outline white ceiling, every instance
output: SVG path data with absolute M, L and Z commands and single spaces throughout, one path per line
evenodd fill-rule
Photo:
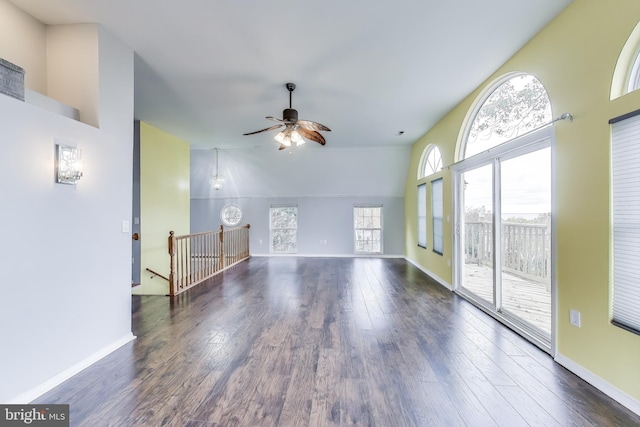
M 195 147 L 248 148 L 277 146 L 273 139 L 275 131 L 249 136 L 241 134 L 272 126 L 273 122 L 263 119 L 268 115 L 279 117 L 289 104 L 285 82 L 297 83 L 292 104 L 301 117 L 327 125 L 333 131 L 325 133 L 328 147 L 349 147 L 404 145 L 413 143 L 569 4 L 572 0 L 428 0 L 362 1 L 328 0 L 322 1 L 291 0 L 10 0 L 16 5 L 46 24 L 79 23 L 98 23 L 135 50 L 135 117 L 189 142 Z

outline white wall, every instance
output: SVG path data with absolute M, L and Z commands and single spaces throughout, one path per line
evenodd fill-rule
M 404 252 L 404 184 L 410 151 L 408 147 L 384 147 L 364 149 L 346 149 L 312 146 L 294 151 L 292 155 L 277 150 L 274 144 L 274 149 L 236 150 L 219 151 L 219 172 L 226 180 L 222 190 L 216 191 L 209 184 L 209 178 L 215 174 L 215 152 L 211 150 L 191 150 L 191 232 L 198 232 L 216 229 L 220 226 L 219 211 L 227 203 L 239 204 L 244 213 L 243 223 L 251 223 L 250 236 L 251 254 L 269 254 L 269 206 L 277 204 L 298 205 L 298 255 L 350 255 L 354 254 L 352 213 L 354 205 L 382 205 L 384 226 L 384 255 L 402 256 Z
M 269 209 L 271 205 L 289 204 L 298 206 L 297 255 L 339 256 L 354 255 L 353 205 L 383 205 L 383 245 L 384 256 L 403 256 L 404 246 L 404 199 L 400 197 L 296 197 L 292 198 L 243 198 L 191 200 L 191 229 L 193 233 L 219 229 L 221 223 L 219 217 L 220 209 L 229 203 L 238 205 L 243 211 L 243 224 L 250 224 L 250 251 L 252 255 L 265 255 L 270 253 L 269 240 Z
M 121 232 L 122 221 L 131 219 L 131 177 L 133 121 L 133 51 L 113 37 L 101 34 L 99 62 L 110 66 L 101 67 L 100 91 L 106 91 L 115 84 L 125 88 L 100 105 L 100 112 L 109 118 L 100 129 L 55 114 L 0 94 L 0 124 L 1 134 L 0 179 L 3 183 L 1 193 L 0 222 L 3 226 L 3 242 L 0 257 L 3 276 L 0 287 L 3 303 L 0 313 L 0 402 L 25 402 L 30 401 L 74 372 L 131 339 L 131 235 Z M 82 149 L 85 174 L 76 187 L 54 183 L 54 139 L 66 140 Z

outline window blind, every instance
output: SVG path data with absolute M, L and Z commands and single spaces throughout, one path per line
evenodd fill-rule
M 426 248 L 427 242 L 427 222 L 426 189 L 426 184 L 419 184 L 417 190 L 418 191 L 417 198 L 417 218 L 418 224 L 417 230 L 418 234 L 417 238 L 418 246 Z
M 613 241 L 613 286 L 612 323 L 640 334 L 640 115 L 629 114 L 620 118 L 611 120 L 612 203 Z
M 432 182 L 432 205 L 433 227 L 433 251 L 441 255 L 443 254 L 443 179 L 441 178 Z

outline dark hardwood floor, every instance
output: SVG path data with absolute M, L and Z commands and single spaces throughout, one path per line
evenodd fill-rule
M 398 259 L 298 258 L 252 258 L 174 299 L 160 296 L 133 297 L 133 330 L 138 338 L 38 399 L 37 403 L 70 403 L 71 426 L 328 426 L 349 425 L 372 426 L 625 426 L 640 425 L 639 417 L 557 364 L 550 357 L 451 292 L 440 286 L 406 261 Z

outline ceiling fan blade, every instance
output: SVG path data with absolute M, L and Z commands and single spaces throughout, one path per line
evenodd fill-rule
M 305 129 L 313 131 L 329 131 L 331 130 L 327 127 L 321 124 L 312 121 L 304 120 L 298 120 L 297 123 L 299 126 Z
M 266 116 L 265 118 L 270 120 L 275 121 L 286 124 L 292 124 L 296 122 L 292 120 L 282 119 L 270 116 Z
M 319 132 L 312 130 L 308 130 L 304 128 L 300 127 L 297 130 L 300 135 L 306 138 L 314 141 L 320 143 L 318 144 L 325 145 L 326 143 L 325 139 Z
M 284 123 L 286 122 L 285 120 L 270 116 L 266 116 L 265 118 L 270 120 Z
M 279 128 L 283 126 L 283 124 L 278 124 L 264 129 L 253 132 L 245 133 L 242 135 L 250 135 L 259 133 L 263 132 L 268 131 Z

